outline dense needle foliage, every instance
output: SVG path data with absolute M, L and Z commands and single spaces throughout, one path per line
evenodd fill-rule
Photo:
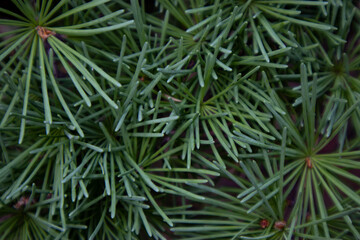
M 12 0 L 13 8 L 0 8 L 1 41 L 0 48 L 0 239 L 185 239 L 189 240 L 232 239 L 360 239 L 360 2 L 355 0 L 131 0 Z

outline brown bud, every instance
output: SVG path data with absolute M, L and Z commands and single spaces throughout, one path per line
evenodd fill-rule
M 274 225 L 274 228 L 278 230 L 283 230 L 286 226 L 286 222 L 284 221 L 276 221 Z
M 39 36 L 44 40 L 45 40 L 49 37 L 56 34 L 55 33 L 55 32 L 52 31 L 45 28 L 46 27 L 37 26 L 36 29 Z
M 311 158 L 310 157 L 306 157 L 305 160 L 308 168 L 313 168 L 312 161 L 311 163 Z

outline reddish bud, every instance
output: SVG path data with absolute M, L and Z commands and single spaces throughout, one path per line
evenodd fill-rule
M 16 209 L 18 209 L 28 204 L 29 200 L 29 197 L 22 196 L 19 200 L 13 207 Z
M 268 227 L 270 224 L 268 220 L 266 219 L 262 219 L 260 222 L 261 229 L 262 227 L 263 229 Z

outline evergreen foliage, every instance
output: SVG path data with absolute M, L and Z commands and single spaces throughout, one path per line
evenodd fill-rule
M 0 35 L 0 239 L 181 239 L 194 240 L 225 239 L 360 239 L 360 24 L 360 4 L 358 0 L 132 0 L 128 1 L 118 0 L 12 0 L 15 9 L 0 8 L 0 25 L 7 28 Z

